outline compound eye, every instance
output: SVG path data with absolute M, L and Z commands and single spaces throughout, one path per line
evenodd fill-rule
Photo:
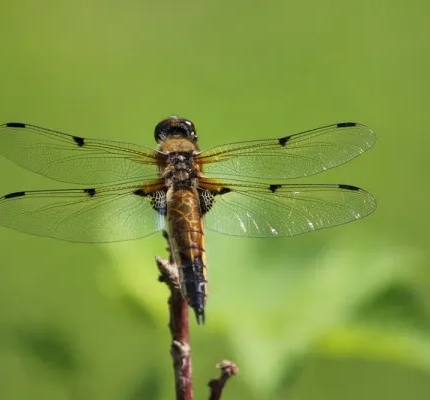
M 154 132 L 154 136 L 157 143 L 161 143 L 167 139 L 167 133 L 170 128 L 171 124 L 170 123 L 170 118 L 169 118 L 159 122 L 156 126 Z
M 184 119 L 183 121 L 184 123 L 187 127 L 187 136 L 191 139 L 197 140 L 197 135 L 194 123 L 191 121 Z

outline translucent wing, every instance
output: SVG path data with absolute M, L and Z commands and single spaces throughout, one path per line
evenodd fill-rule
M 158 152 L 152 149 L 132 144 L 78 137 L 23 123 L 7 123 L 0 126 L 0 153 L 7 157 L 17 164 L 52 179 L 65 182 L 80 184 L 100 184 L 148 179 L 153 179 L 157 177 L 157 171 L 156 159 Z
M 337 166 L 346 162 L 356 157 L 371 147 L 375 141 L 375 133 L 370 129 L 362 124 L 348 122 L 331 125 L 308 131 L 276 139 L 248 141 L 229 144 L 204 151 L 198 155 L 197 159 L 202 165 L 204 175 L 215 178 L 230 177 L 242 177 L 269 180 L 281 180 L 312 175 Z
M 12 193 L 0 198 L 0 224 L 13 229 L 32 234 L 56 238 L 62 240 L 82 242 L 110 242 L 134 239 L 146 236 L 163 229 L 164 223 L 163 213 L 165 208 L 165 192 L 161 190 L 151 192 L 142 190 L 142 186 L 136 185 L 124 187 L 112 186 L 100 188 L 78 189 L 50 191 L 33 191 Z
M 225 234 L 252 237 L 262 237 L 291 236 L 338 225 L 362 218 L 373 212 L 376 207 L 376 201 L 369 193 L 356 187 L 347 185 L 272 185 L 258 184 L 236 181 L 225 182 L 226 186 L 219 189 L 217 194 L 208 190 L 201 198 L 206 205 L 205 226 L 209 229 Z

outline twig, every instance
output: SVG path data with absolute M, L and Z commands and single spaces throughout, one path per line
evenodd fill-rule
M 237 366 L 229 360 L 224 360 L 217 364 L 217 368 L 221 368 L 221 376 L 217 379 L 213 379 L 209 381 L 208 385 L 210 389 L 210 395 L 209 400 L 217 400 L 221 399 L 222 393 L 227 381 L 231 377 L 236 375 L 239 370 Z
M 169 307 L 169 327 L 171 335 L 171 355 L 174 369 L 175 383 L 176 400 L 193 400 L 191 363 L 189 337 L 189 329 L 188 306 L 180 291 L 178 270 L 170 254 L 170 261 L 157 256 L 156 261 L 160 274 L 160 281 L 166 283 L 170 290 L 170 296 L 168 301 Z M 167 233 L 164 232 L 164 237 L 168 240 Z
M 169 307 L 169 327 L 171 335 L 171 355 L 174 369 L 176 400 L 193 400 L 191 360 L 189 338 L 189 325 L 188 304 L 181 294 L 180 287 L 178 269 L 173 260 L 170 253 L 169 261 L 157 256 L 156 261 L 160 274 L 159 280 L 167 285 L 170 290 L 170 296 L 168 301 Z M 216 365 L 221 369 L 221 376 L 217 379 L 213 379 L 207 384 L 210 388 L 210 400 L 218 400 L 220 399 L 227 380 L 238 373 L 238 367 L 227 359 Z M 163 232 L 164 237 L 168 240 L 168 234 Z M 170 252 L 170 248 L 166 249 Z

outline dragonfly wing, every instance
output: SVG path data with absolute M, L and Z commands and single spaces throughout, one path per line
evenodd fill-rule
M 84 138 L 70 135 L 24 123 L 7 123 L 0 126 L 0 153 L 10 159 L 18 165 L 43 175 L 49 178 L 64 182 L 88 185 L 151 179 L 157 178 L 157 158 L 163 155 L 155 150 L 146 147 L 133 144 Z
M 312 175 L 342 164 L 356 157 L 371 147 L 376 139 L 374 132 L 366 126 L 361 124 L 348 122 L 331 125 L 300 133 L 275 139 L 240 142 L 217 147 L 204 151 L 197 156 L 197 160 L 201 164 L 204 175 L 213 178 L 228 177 L 249 178 L 269 180 L 282 180 Z
M 144 190 L 138 184 L 124 187 L 110 186 L 99 188 L 77 189 L 50 191 L 35 191 L 11 193 L 0 198 L 0 224 L 10 228 L 35 235 L 51 237 L 67 241 L 88 242 L 111 242 L 135 239 L 149 235 L 163 229 L 166 203 L 165 190 L 159 190 L 148 190 L 149 186 Z
M 373 212 L 376 207 L 376 201 L 369 193 L 356 187 L 347 185 L 312 185 L 267 185 L 235 181 L 237 182 L 227 182 L 225 187 L 219 188 L 217 192 L 208 189 L 199 192 L 205 213 L 205 225 L 208 229 L 231 235 L 253 237 L 264 237 L 291 236 L 338 225 L 362 218 Z M 204 181 L 201 187 L 205 188 Z

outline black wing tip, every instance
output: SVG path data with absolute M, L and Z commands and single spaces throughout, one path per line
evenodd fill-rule
M 358 191 L 363 190 L 358 187 L 352 185 L 344 184 L 340 184 L 337 186 L 341 189 L 343 189 L 353 191 Z
M 20 191 L 22 192 L 17 192 L 11 193 L 4 195 L 3 199 L 9 199 L 14 198 L 21 197 L 25 196 L 26 192 L 24 191 Z
M 195 307 L 193 307 L 196 318 L 197 323 L 200 325 L 204 325 L 205 323 L 205 315 L 204 308 L 199 306 Z
M 338 123 L 337 126 L 339 128 L 354 127 L 358 125 L 356 122 L 340 122 L 342 123 Z
M 25 123 L 17 122 L 9 122 L 4 124 L 6 127 L 13 128 L 26 128 L 26 124 Z

